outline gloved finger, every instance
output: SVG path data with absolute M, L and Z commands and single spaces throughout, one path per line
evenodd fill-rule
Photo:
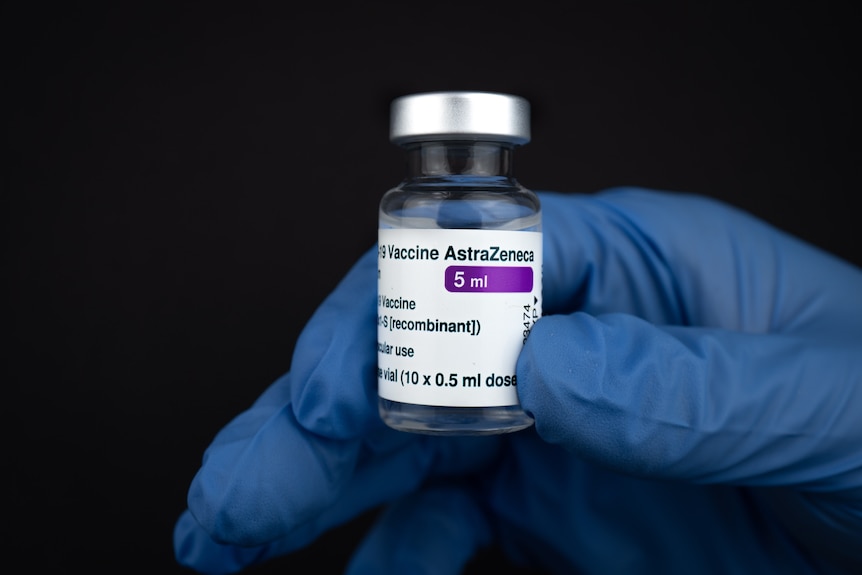
M 468 489 L 457 485 L 445 485 L 426 489 L 396 501 L 385 509 L 350 561 L 347 571 L 348 575 L 399 575 L 403 573 L 437 575 L 459 575 L 478 549 L 491 543 L 492 531 L 487 518 Z
M 376 326 L 374 322 L 375 260 L 373 251 L 369 251 L 350 271 L 330 296 L 320 306 L 301 334 L 294 355 L 293 365 L 296 369 L 278 380 L 247 410 L 223 428 L 205 452 L 203 463 L 189 490 L 189 507 L 196 518 L 216 540 L 244 544 L 257 544 L 278 538 L 328 506 L 350 478 L 356 463 L 360 446 L 359 438 L 372 429 L 382 429 L 373 394 Z M 407 439 L 390 434 L 396 443 Z
M 189 509 L 198 521 L 217 541 L 248 545 L 257 545 L 283 536 L 296 526 L 305 523 L 330 504 L 350 479 L 358 459 L 361 441 L 331 439 L 310 433 L 296 422 L 291 403 L 287 403 L 277 409 L 254 407 L 239 416 L 222 430 L 205 452 L 201 467 L 193 479 L 187 497 Z M 281 383 L 286 387 L 289 377 L 285 377 Z
M 291 370 L 293 377 L 291 397 L 297 419 L 305 429 L 327 437 L 345 439 L 359 437 L 369 430 L 383 425 L 378 415 L 376 387 L 376 304 L 377 276 L 376 249 L 370 249 L 362 256 L 315 312 L 299 336 L 292 357 Z
M 859 324 L 861 317 L 859 270 L 733 207 L 705 197 L 630 188 L 619 188 L 587 196 L 541 193 L 544 232 L 543 305 L 546 314 L 584 311 L 593 315 L 617 312 L 631 313 L 654 323 L 680 325 L 700 325 L 759 333 L 783 331 L 814 322 L 831 326 Z
M 246 567 L 272 557 L 271 544 L 256 546 L 241 546 L 216 543 L 187 510 L 183 512 L 174 527 L 173 542 L 175 557 L 180 565 L 208 575 L 225 575 L 239 572 Z
M 419 441 L 373 442 L 363 445 L 355 470 L 330 464 L 344 459 L 337 453 L 339 446 L 333 444 L 334 454 L 323 452 L 319 462 L 301 458 L 308 448 L 287 443 L 283 447 L 286 457 L 275 453 L 258 453 L 242 459 L 248 462 L 278 458 L 291 459 L 290 454 L 298 455 L 294 462 L 300 467 L 284 476 L 262 481 L 259 466 L 236 473 L 244 483 L 261 485 L 260 493 L 250 490 L 233 500 L 221 500 L 200 495 L 194 487 L 190 492 L 189 506 L 197 511 L 196 516 L 187 511 L 176 524 L 174 536 L 175 553 L 179 563 L 208 573 L 211 566 L 222 566 L 228 572 L 290 552 L 307 545 L 328 529 L 341 525 L 364 512 L 415 490 L 426 478 L 477 472 L 496 458 L 502 445 L 498 437 L 444 438 L 421 437 Z M 344 481 L 338 486 L 327 478 L 340 475 Z M 400 438 L 406 435 L 388 430 L 391 435 Z M 264 475 L 270 468 L 263 466 Z
M 326 467 L 339 457 L 323 457 L 321 462 L 296 460 L 302 467 L 283 478 L 274 477 L 274 487 L 283 494 L 265 492 L 269 484 L 262 482 L 261 494 L 245 493 L 243 498 L 220 503 L 216 497 L 211 501 L 190 489 L 189 508 L 197 511 L 197 519 L 190 510 L 185 512 L 175 526 L 174 535 L 175 556 L 179 563 L 205 573 L 231 573 L 300 548 L 310 543 L 326 530 L 344 523 L 389 498 L 396 497 L 414 488 L 422 475 L 413 468 L 407 476 L 400 476 L 405 466 L 410 467 L 416 460 L 409 444 L 405 452 L 395 452 L 377 457 L 366 457 L 354 474 L 351 469 Z M 326 485 L 321 476 L 350 477 L 340 490 Z M 266 523 L 247 520 L 248 512 L 260 512 L 261 507 L 267 510 L 270 521 Z M 242 481 L 253 483 L 259 479 L 256 469 L 243 470 Z M 402 477 L 393 485 L 392 477 Z M 286 444 L 284 449 L 290 449 L 292 444 Z M 206 514 L 211 508 L 217 512 Z
M 718 329 L 656 326 L 632 315 L 612 314 L 595 317 L 580 312 L 567 316 L 549 316 L 536 323 L 518 362 L 519 397 L 524 408 L 535 417 L 535 428 L 542 438 L 625 473 L 698 482 L 744 483 L 750 485 L 791 485 L 817 491 L 835 491 L 862 484 L 862 454 L 857 445 L 862 433 L 862 382 L 858 341 L 827 337 L 813 338 L 781 334 L 749 334 Z
M 456 474 L 477 469 L 495 457 L 500 445 L 496 438 L 435 438 L 398 433 L 382 426 L 361 440 L 330 439 L 307 431 L 296 420 L 290 403 L 279 405 L 279 398 L 289 394 L 291 374 L 287 374 L 269 388 L 252 408 L 240 415 L 220 432 L 205 453 L 202 466 L 191 483 L 188 496 L 189 509 L 209 541 L 244 546 L 268 545 L 262 556 L 290 551 L 309 542 L 326 530 L 342 523 L 377 505 L 415 489 L 427 477 L 442 474 Z M 178 541 L 177 552 L 212 547 Z M 237 554 L 229 547 L 224 552 L 238 560 L 259 557 L 245 552 Z M 183 533 L 195 539 L 201 534 L 187 528 Z

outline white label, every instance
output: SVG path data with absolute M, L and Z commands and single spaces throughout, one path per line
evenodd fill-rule
M 533 324 L 541 315 L 542 232 L 485 230 L 379 229 L 378 234 L 378 390 L 381 398 L 404 403 L 435 406 L 468 407 L 512 406 L 518 404 L 516 369 L 517 358 Z

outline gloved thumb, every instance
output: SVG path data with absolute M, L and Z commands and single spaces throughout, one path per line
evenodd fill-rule
M 862 397 L 855 386 L 823 385 L 823 381 L 843 382 L 853 378 L 858 351 L 853 343 L 834 338 L 803 337 L 797 334 L 758 334 L 710 328 L 655 325 L 629 314 L 591 315 L 579 312 L 566 316 L 547 316 L 535 324 L 518 362 L 519 397 L 524 408 L 534 416 L 536 430 L 542 438 L 610 468 L 632 475 L 707 483 L 746 483 L 750 485 L 792 485 L 827 490 L 845 489 L 858 469 L 853 457 L 848 457 L 849 438 L 858 437 Z

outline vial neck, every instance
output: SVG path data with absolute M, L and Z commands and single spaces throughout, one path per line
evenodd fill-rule
M 513 145 L 503 143 L 467 141 L 442 141 L 440 142 L 422 142 L 411 144 L 406 147 L 407 155 L 408 179 L 460 177 L 481 178 L 511 178 L 511 169 Z

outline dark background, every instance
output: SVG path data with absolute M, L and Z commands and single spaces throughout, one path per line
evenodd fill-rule
M 444 2 L 231 4 L 181 3 L 171 5 L 115 3 L 117 8 L 3 4 L 6 116 L 2 209 L 5 350 L 4 400 L 7 500 L 3 524 L 6 559 L 19 558 L 30 568 L 162 573 L 183 572 L 173 564 L 172 527 L 184 504 L 186 489 L 213 434 L 288 368 L 292 346 L 310 314 L 376 237 L 377 202 L 403 175 L 400 151 L 387 140 L 389 101 L 408 92 L 442 89 L 500 90 L 526 96 L 533 104 L 533 141 L 515 154 L 515 176 L 529 188 L 586 193 L 621 184 L 696 192 L 725 200 L 858 265 L 862 263 L 858 222 L 858 61 L 853 57 L 859 20 L 826 2 L 731 10 L 678 2 L 635 8 L 605 3 L 601 9 L 532 1 L 523 3 Z M 339 573 L 369 517 L 330 534 L 301 554 L 255 569 L 253 573 L 297 572 L 300 559 L 313 562 L 315 573 Z M 496 554 L 490 552 L 475 565 L 491 565 Z

